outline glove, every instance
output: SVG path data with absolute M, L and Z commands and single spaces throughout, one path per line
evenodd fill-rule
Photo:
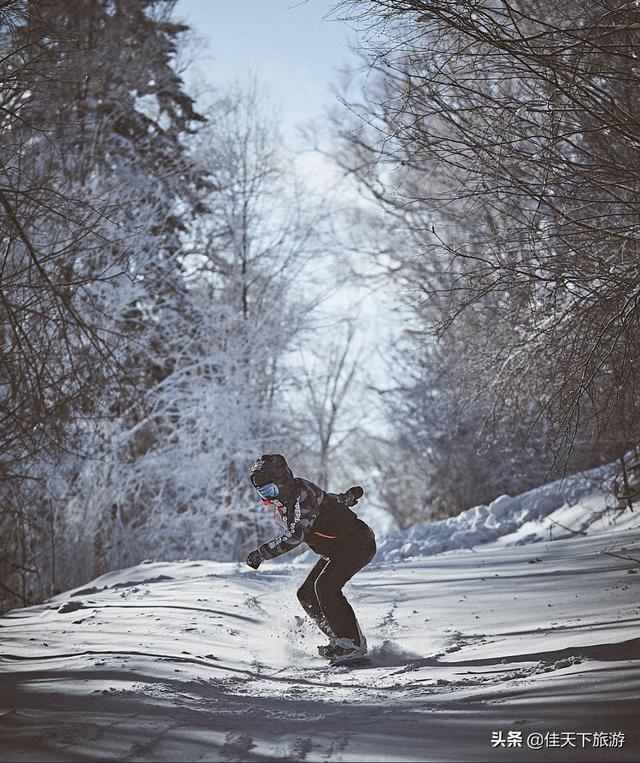
M 246 564 L 254 569 L 258 569 L 263 560 L 258 550 L 254 550 L 249 553 L 246 560 Z
M 360 486 L 352 486 L 347 491 L 351 496 L 353 500 L 353 504 L 351 505 L 356 505 L 359 499 L 363 496 L 364 492 L 363 488 Z

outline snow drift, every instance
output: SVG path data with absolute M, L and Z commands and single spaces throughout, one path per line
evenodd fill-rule
M 589 528 L 606 531 L 612 524 L 618 527 L 632 527 L 640 524 L 640 518 L 631 512 L 614 512 L 611 506 L 611 494 L 607 487 L 615 472 L 615 465 L 609 464 L 547 484 L 517 496 L 502 495 L 488 505 L 477 506 L 443 521 L 420 523 L 406 530 L 393 532 L 384 537 L 379 544 L 378 559 L 393 562 L 412 557 L 428 556 L 455 549 L 472 548 L 498 540 L 508 544 L 519 544 L 583 533 Z

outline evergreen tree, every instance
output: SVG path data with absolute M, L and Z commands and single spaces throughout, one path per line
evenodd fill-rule
M 5 115 L 1 127 L 2 218 L 4 261 L 0 328 L 7 364 L 3 364 L 2 449 L 4 570 L 7 589 L 25 600 L 52 583 L 57 539 L 64 522 L 59 510 L 86 457 L 95 447 L 96 422 L 142 398 L 143 389 L 166 373 L 174 347 L 153 354 L 148 348 L 161 347 L 168 324 L 187 299 L 181 276 L 179 237 L 197 203 L 205 179 L 190 160 L 181 140 L 199 118 L 172 65 L 178 39 L 185 28 L 170 21 L 172 3 L 149 1 L 92 2 L 92 0 L 4 4 L 2 78 L 7 83 Z

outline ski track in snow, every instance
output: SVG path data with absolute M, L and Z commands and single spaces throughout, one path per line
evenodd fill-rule
M 12 611 L 0 620 L 0 747 L 3 761 L 117 760 L 122 761 L 265 761 L 590 760 L 637 761 L 640 757 L 640 530 L 596 528 L 587 536 L 510 547 L 497 544 L 394 562 L 376 562 L 346 586 L 369 641 L 371 665 L 329 668 L 315 653 L 323 638 L 303 615 L 294 594 L 309 564 L 265 564 L 255 573 L 243 565 L 206 562 L 146 563 L 107 575 L 38 606 Z M 495 732 L 518 732 L 523 740 L 532 732 L 624 732 L 627 738 L 622 748 L 493 748 L 490 737 Z

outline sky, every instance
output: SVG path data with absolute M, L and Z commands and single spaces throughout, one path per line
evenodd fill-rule
M 344 22 L 329 17 L 336 0 L 179 0 L 174 15 L 188 22 L 196 34 L 207 41 L 208 51 L 195 64 L 213 85 L 230 82 L 256 73 L 280 112 L 285 139 L 293 139 L 298 124 L 320 118 L 335 99 L 330 87 L 339 79 L 339 70 L 355 59 L 348 45 L 356 40 L 354 31 Z

